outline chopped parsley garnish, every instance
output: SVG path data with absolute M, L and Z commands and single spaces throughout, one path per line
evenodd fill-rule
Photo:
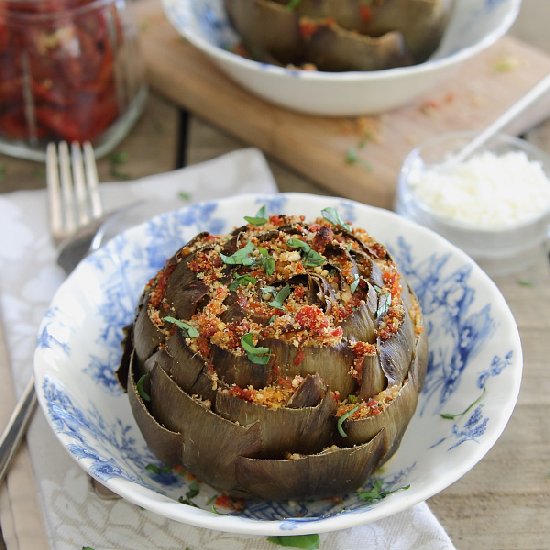
M 191 199 L 191 195 L 189 192 L 181 191 L 177 193 L 178 198 L 185 202 L 189 202 Z
M 282 310 L 284 309 L 283 303 L 290 294 L 291 290 L 289 284 L 287 284 L 278 292 L 273 301 L 269 302 L 269 306 Z
M 335 208 L 331 207 L 327 207 L 320 211 L 323 217 L 323 218 L 330 222 L 332 225 L 341 227 L 347 230 L 347 231 L 351 231 L 351 227 L 343 221 L 339 213 Z
M 273 316 L 272 315 L 268 321 L 268 325 L 273 325 L 273 324 L 277 317 L 278 316 L 274 315 Z
M 359 410 L 360 406 L 361 405 L 357 405 L 351 409 L 344 414 L 340 416 L 340 417 L 337 424 L 337 428 L 340 435 L 346 439 L 347 435 L 343 428 L 343 422 L 349 418 L 356 412 Z
M 250 257 L 250 255 L 253 251 L 254 247 L 253 243 L 249 241 L 245 247 L 239 249 L 234 253 L 230 257 L 220 253 L 220 256 L 223 262 L 228 265 L 239 265 L 250 266 L 254 264 L 255 262 L 254 258 Z
M 266 213 L 266 208 L 264 204 L 254 216 L 244 216 L 244 219 L 250 224 L 256 226 L 261 226 L 267 223 L 268 219 Z
M 388 292 L 380 297 L 376 313 L 376 317 L 379 318 L 385 315 L 389 309 L 392 299 L 391 293 Z
M 258 249 L 260 253 L 259 263 L 263 268 L 267 276 L 269 276 L 273 274 L 275 270 L 275 259 L 271 256 L 266 248 L 260 247 Z
M 83 545 L 82 550 L 96 550 L 92 547 L 88 546 L 84 546 Z
M 300 4 L 302 0 L 289 0 L 288 5 L 287 3 L 286 8 L 288 11 L 292 11 L 296 9 Z
M 356 291 L 360 281 L 360 277 L 358 273 L 355 273 L 354 275 L 354 279 L 350 287 L 351 292 L 353 293 Z
M 485 392 L 485 388 L 483 388 L 481 395 L 474 400 L 469 406 L 460 413 L 455 414 L 445 413 L 440 413 L 440 417 L 444 419 L 453 420 L 461 417 L 468 413 L 471 409 L 481 401 L 484 396 Z
M 171 316 L 165 316 L 162 320 L 175 325 L 182 330 L 185 336 L 191 338 L 196 338 L 199 336 L 199 332 L 197 328 L 184 321 L 175 318 Z
M 191 500 L 199 494 L 199 485 L 197 481 L 193 479 L 188 485 L 188 490 L 185 497 L 181 496 L 178 498 L 178 502 L 182 504 L 186 504 L 197 507 L 197 504 Z
M 113 177 L 120 179 L 130 179 L 129 175 L 120 169 L 126 162 L 127 164 L 128 156 L 126 152 L 116 151 L 111 153 L 109 157 L 110 173 Z
M 299 239 L 295 238 L 291 238 L 287 240 L 287 245 L 292 248 L 297 248 L 303 250 L 303 261 L 304 265 L 311 267 L 323 266 L 326 262 L 326 258 L 313 249 L 305 242 Z
M 523 279 L 521 279 L 517 281 L 517 282 L 519 286 L 529 287 L 533 287 L 534 285 L 535 284 L 531 281 Z
M 149 463 L 151 464 L 147 464 L 145 468 L 146 470 L 156 474 L 167 474 L 172 472 L 172 469 L 168 466 L 167 465 L 161 466 L 155 465 L 157 464 Z
M 246 286 L 250 284 L 255 284 L 258 280 L 250 274 L 245 274 L 236 276 L 232 282 L 230 283 L 229 288 L 231 291 L 235 291 L 239 286 Z
M 265 365 L 269 362 L 270 356 L 270 349 L 262 347 L 255 347 L 253 340 L 253 334 L 249 333 L 243 335 L 241 339 L 241 343 L 242 347 L 247 354 L 248 359 L 254 364 Z
M 297 548 L 305 550 L 318 550 L 320 546 L 320 539 L 318 534 L 310 534 L 312 535 L 284 536 L 277 536 L 267 537 L 267 540 L 272 543 L 284 547 L 293 548 Z
M 141 398 L 145 401 L 150 402 L 151 400 L 150 396 L 144 388 L 144 385 L 149 383 L 150 377 L 150 373 L 145 373 L 145 374 L 141 376 L 136 385 L 136 388 Z
M 358 150 L 354 147 L 351 147 L 346 150 L 345 157 L 345 162 L 350 165 L 360 164 L 370 172 L 373 168 L 372 164 L 364 158 L 359 156 Z M 362 147 L 362 144 L 359 146 Z
M 373 482 L 372 488 L 368 491 L 358 492 L 358 497 L 363 501 L 369 503 L 374 503 L 378 502 L 383 499 L 390 494 L 409 489 L 410 488 L 410 484 L 395 489 L 389 490 L 383 490 L 383 482 L 378 479 Z

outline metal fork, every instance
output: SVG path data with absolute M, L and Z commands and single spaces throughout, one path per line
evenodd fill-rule
M 80 228 L 87 226 L 92 220 L 101 217 L 102 209 L 99 191 L 97 170 L 93 148 L 88 141 L 81 146 L 75 142 L 71 144 L 70 151 L 67 143 L 63 141 L 58 144 L 50 143 L 47 148 L 46 155 L 46 173 L 50 215 L 50 230 L 54 243 L 57 247 L 65 240 L 74 236 Z
M 88 225 L 101 216 L 102 210 L 98 185 L 98 178 L 94 154 L 91 144 L 87 142 L 81 146 L 74 142 L 69 149 L 67 142 L 61 142 L 57 145 L 51 142 L 47 147 L 46 156 L 46 175 L 50 216 L 49 216 L 51 236 L 56 248 L 76 234 L 78 230 Z M 37 401 L 34 389 L 34 379 L 32 375 L 20 398 L 0 439 L 0 482 L 2 481 L 20 444 L 36 406 Z

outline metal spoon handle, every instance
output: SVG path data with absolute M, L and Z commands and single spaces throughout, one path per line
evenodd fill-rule
M 12 413 L 9 421 L 0 438 L 0 483 L 2 482 L 16 452 L 22 440 L 29 422 L 35 409 L 37 401 L 34 389 L 34 378 L 31 377 L 20 399 Z
M 493 123 L 466 145 L 456 154 L 452 158 L 452 162 L 460 162 L 468 158 L 486 143 L 490 139 L 504 128 L 546 93 L 550 90 L 550 74 L 535 85 L 530 91 L 514 104 Z

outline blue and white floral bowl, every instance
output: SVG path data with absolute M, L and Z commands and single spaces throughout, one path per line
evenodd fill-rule
M 454 0 L 448 24 L 440 47 L 428 61 L 414 66 L 374 71 L 335 73 L 293 70 L 243 58 L 229 50 L 240 41 L 232 29 L 224 10 L 222 0 L 163 0 L 165 12 L 169 20 L 182 36 L 208 56 L 217 66 L 242 86 L 269 101 L 296 111 L 320 115 L 352 115 L 381 113 L 407 104 L 417 97 L 433 89 L 436 84 L 443 81 L 463 62 L 485 49 L 506 33 L 517 17 L 521 0 Z
M 495 284 L 462 252 L 436 234 L 390 212 L 342 199 L 301 194 L 243 195 L 219 201 L 199 204 L 161 215 L 112 239 L 107 245 L 82 262 L 58 290 L 40 327 L 34 364 L 37 394 L 49 424 L 69 453 L 89 474 L 129 501 L 174 520 L 216 530 L 253 535 L 296 535 L 332 531 L 375 521 L 420 502 L 446 488 L 474 466 L 493 445 L 505 427 L 516 402 L 522 371 L 522 352 L 515 322 Z M 122 328 L 133 321 L 134 308 L 146 282 L 178 248 L 199 231 L 225 232 L 244 222 L 241 216 L 256 212 L 264 203 L 270 213 L 301 213 L 313 220 L 327 205 L 337 208 L 344 218 L 365 229 L 387 245 L 419 297 L 424 312 L 430 345 L 429 370 L 416 412 L 395 456 L 376 475 L 377 485 L 390 495 L 377 502 L 365 502 L 358 493 L 349 494 L 340 502 L 329 500 L 284 503 L 250 502 L 238 511 L 212 505 L 217 493 L 206 484 L 188 480 L 186 476 L 163 467 L 149 451 L 132 416 L 127 398 L 113 377 L 120 361 Z M 179 503 L 178 498 L 191 500 L 196 506 Z

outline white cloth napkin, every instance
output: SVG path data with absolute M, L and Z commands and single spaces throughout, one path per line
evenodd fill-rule
M 275 550 L 276 546 L 264 538 L 246 537 L 187 526 L 146 511 L 123 500 L 103 500 L 89 489 L 86 473 L 65 453 L 39 410 L 29 431 L 28 444 L 50 546 L 58 550 L 78 549 L 86 545 L 97 550 L 114 549 Z M 9 352 L 14 383 L 17 393 L 21 392 L 32 371 L 32 357 L 39 323 L 57 286 L 62 282 L 64 275 L 55 264 L 55 255 L 48 233 L 46 198 L 44 190 L 0 195 L 0 304 L 4 334 Z M 132 182 L 101 185 L 101 194 L 106 210 L 142 199 L 150 201 L 152 210 L 159 211 L 159 203 L 176 207 L 185 204 L 185 200 L 200 201 L 248 192 L 276 193 L 277 188 L 262 154 L 255 149 L 245 149 L 196 166 Z M 426 504 L 422 503 L 406 511 L 376 523 L 320 536 L 322 550 L 387 549 L 453 549 L 451 541 Z M 10 515 L 5 509 L 11 504 L 4 497 L 0 502 L 0 518 Z

